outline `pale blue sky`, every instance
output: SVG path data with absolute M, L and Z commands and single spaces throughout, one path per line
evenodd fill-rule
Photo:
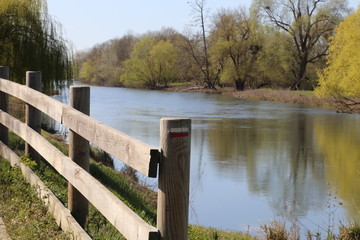
M 90 48 L 96 44 L 101 43 L 114 38 L 123 36 L 130 31 L 135 34 L 141 34 L 151 30 L 159 30 L 163 27 L 172 27 L 182 33 L 186 26 L 192 23 L 191 8 L 188 3 L 188 0 L 131 0 L 127 1 L 119 0 L 48 0 L 48 11 L 53 18 L 62 24 L 67 38 L 72 42 L 76 50 L 82 50 Z M 210 15 L 214 14 L 218 10 L 222 8 L 236 8 L 242 6 L 248 8 L 251 4 L 252 0 L 207 0 L 207 7 L 210 11 Z M 360 0 L 348 0 L 350 7 L 355 8 L 359 5 Z

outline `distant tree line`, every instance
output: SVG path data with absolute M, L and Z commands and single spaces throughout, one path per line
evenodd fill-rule
M 207 16 L 206 0 L 195 0 L 190 3 L 190 7 L 193 12 L 194 24 L 185 33 L 181 33 L 171 28 L 166 28 L 141 35 L 128 34 L 120 38 L 110 40 L 85 51 L 77 53 L 76 59 L 79 67 L 78 76 L 79 80 L 97 84 L 124 86 L 143 85 L 150 88 L 165 87 L 172 83 L 196 82 L 200 86 L 214 89 L 224 86 L 231 86 L 238 90 L 262 87 L 300 89 L 314 89 L 318 83 L 318 71 L 326 66 L 326 57 L 328 53 L 330 37 L 334 35 L 335 27 L 350 13 L 345 0 L 254 0 L 250 9 L 241 8 L 235 9 L 221 9 L 211 17 Z

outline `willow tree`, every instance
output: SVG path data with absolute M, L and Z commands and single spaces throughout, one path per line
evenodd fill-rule
M 46 0 L 0 0 L 0 64 L 9 66 L 11 70 L 11 80 L 22 83 L 25 81 L 25 72 L 31 70 L 42 71 L 44 85 L 45 89 L 52 89 L 61 84 L 66 79 L 70 79 L 72 75 L 72 68 L 71 64 L 72 54 L 68 42 L 63 38 L 60 24 L 54 21 L 48 13 Z
M 220 77 L 222 81 L 228 82 L 229 80 L 233 82 L 236 90 L 244 90 L 246 83 L 247 85 L 251 81 L 255 82 L 255 61 L 259 54 L 261 47 L 259 39 L 256 36 L 256 16 L 249 16 L 244 8 L 239 10 L 225 10 L 219 11 L 215 18 L 214 24 L 210 38 L 212 42 L 212 47 L 210 50 L 212 57 L 217 59 L 222 70 L 223 70 Z
M 131 58 L 124 62 L 124 68 L 125 72 L 120 77 L 125 84 L 137 84 L 141 83 L 145 86 L 151 88 L 166 87 L 171 82 L 177 79 L 177 70 L 176 66 L 178 55 L 173 45 L 168 41 L 162 40 L 158 41 L 154 38 L 145 37 L 134 45 L 134 48 L 131 54 Z
M 360 53 L 358 50 L 360 47 L 360 31 L 359 27 L 360 23 L 360 8 L 348 17 L 335 29 L 336 35 L 331 38 L 329 53 L 327 60 L 327 67 L 322 71 L 320 73 L 319 85 L 316 89 L 316 95 L 322 97 L 331 96 L 335 98 L 339 104 L 340 110 L 351 112 L 355 110 L 359 111 L 360 101 Z

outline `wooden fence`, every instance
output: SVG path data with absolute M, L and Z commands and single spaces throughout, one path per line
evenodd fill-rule
M 40 195 L 47 194 L 49 209 L 55 216 L 59 225 L 66 231 L 72 231 L 75 239 L 89 239 L 88 235 L 79 227 L 84 225 L 88 209 L 88 202 L 92 203 L 126 239 L 133 240 L 157 239 L 174 240 L 183 240 L 187 238 L 189 195 L 190 145 L 191 133 L 191 119 L 165 118 L 160 119 L 160 148 L 150 146 L 136 139 L 126 135 L 89 117 L 89 107 L 90 91 L 89 87 L 70 87 L 70 106 L 61 103 L 39 92 L 41 85 L 41 72 L 26 72 L 26 86 L 9 81 L 9 67 L 0 67 L 0 155 L 13 163 L 20 164 L 24 174 L 30 181 L 37 183 L 41 182 L 27 167 L 19 163 L 18 156 L 7 147 L 8 141 L 8 129 L 24 139 L 27 145 L 26 152 L 37 158 L 39 155 L 55 168 L 69 183 L 68 195 L 69 201 L 69 210 L 65 209 L 47 188 L 41 184 L 37 184 L 41 192 Z M 156 228 L 148 224 L 88 173 L 89 149 L 89 141 L 129 166 L 148 177 L 154 178 L 158 177 L 158 193 L 157 224 Z M 40 124 L 41 112 L 68 127 L 70 131 L 69 148 L 69 157 L 64 155 L 40 135 Z M 26 124 L 8 114 L 8 94 L 20 99 L 26 103 Z M 73 220 L 71 213 L 77 221 Z

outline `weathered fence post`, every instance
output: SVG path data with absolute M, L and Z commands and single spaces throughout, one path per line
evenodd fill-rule
M 160 232 L 162 240 L 181 240 L 188 239 L 188 222 L 189 200 L 190 157 L 191 139 L 191 119 L 167 118 L 162 118 L 160 122 L 160 146 L 162 153 L 159 168 L 158 193 L 157 227 Z
M 70 129 L 69 138 L 69 157 L 80 166 L 87 171 L 89 171 L 89 142 L 85 139 L 71 130 Z M 88 213 L 89 204 L 87 199 L 75 188 L 69 183 L 68 186 L 68 207 L 70 211 L 74 217 L 83 228 L 85 226 Z M 90 88 L 81 86 L 77 87 L 70 87 L 70 106 L 74 108 L 87 115 L 91 114 L 90 113 Z
M 0 92 L 0 109 L 5 112 L 8 112 L 8 96 L 6 93 L 2 92 Z M 4 126 L 1 123 L 0 126 L 0 139 L 4 144 L 8 145 L 8 129 Z M 0 66 L 0 78 L 9 80 L 9 67 L 5 66 Z
M 25 121 L 27 125 L 33 129 L 38 133 L 41 134 L 41 111 L 34 107 L 29 104 L 26 103 L 25 112 Z M 42 73 L 38 71 L 27 71 L 26 74 L 26 86 L 37 91 L 41 92 L 42 84 Z M 25 154 L 30 154 L 31 158 L 39 162 L 41 158 L 39 154 L 27 143 L 25 143 Z

